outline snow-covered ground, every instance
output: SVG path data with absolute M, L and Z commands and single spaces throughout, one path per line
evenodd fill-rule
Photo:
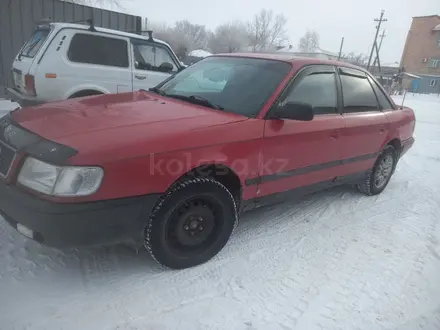
M 8 100 L 2 99 L 0 97 L 0 117 L 7 113 L 11 110 L 15 109 L 15 108 L 19 107 L 19 104 Z
M 4 222 L 0 220 L 0 329 L 66 329 L 70 330 L 125 329 L 215 329 L 242 330 L 299 329 L 312 330 L 333 329 L 440 330 L 440 98 L 433 96 L 408 96 L 406 103 L 417 111 L 416 144 L 401 161 L 395 175 L 384 193 L 376 197 L 366 197 L 348 188 L 338 188 L 296 201 L 253 211 L 244 215 L 232 239 L 215 259 L 198 267 L 181 271 L 171 271 L 160 268 L 142 251 L 138 256 L 123 248 L 56 250 L 44 247 L 21 236 Z

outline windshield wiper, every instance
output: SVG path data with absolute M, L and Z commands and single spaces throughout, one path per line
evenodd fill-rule
M 158 88 L 156 87 L 151 87 L 153 88 L 149 88 L 148 91 L 158 94 L 162 96 L 166 96 L 166 93 Z M 147 91 L 148 90 L 142 89 L 139 90 L 143 91 Z
M 221 106 L 213 103 L 208 100 L 207 99 L 200 96 L 194 95 L 189 96 L 174 94 L 168 94 L 165 96 L 178 99 L 192 103 L 200 105 L 205 106 L 218 110 L 223 110 L 225 109 Z

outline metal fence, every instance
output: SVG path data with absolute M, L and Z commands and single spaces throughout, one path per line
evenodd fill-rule
M 141 17 L 71 3 L 59 0 L 0 0 L 0 96 L 4 91 L 4 86 L 10 86 L 12 82 L 10 74 L 13 60 L 22 46 L 29 38 L 42 19 L 49 19 L 54 22 L 70 22 L 91 19 L 92 17 L 96 26 L 124 31 L 136 32 L 140 33 L 142 20 Z

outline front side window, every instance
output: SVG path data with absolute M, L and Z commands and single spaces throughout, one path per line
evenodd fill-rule
M 292 64 L 285 62 L 262 59 L 234 57 L 211 56 L 192 65 L 158 86 L 161 92 L 172 97 L 178 96 L 203 98 L 213 104 L 217 105 L 227 111 L 251 117 L 255 117 L 260 112 L 262 108 L 290 70 Z
M 139 70 L 164 71 L 168 71 L 177 72 L 177 67 L 175 62 L 167 49 L 161 46 L 154 44 L 150 44 L 134 43 L 133 48 L 135 63 L 135 68 Z M 167 66 L 171 69 L 172 70 L 167 70 Z
M 69 61 L 81 63 L 127 68 L 129 66 L 128 51 L 128 43 L 126 40 L 118 39 L 96 35 L 78 33 L 73 36 L 68 52 Z
M 375 94 L 366 75 L 362 73 L 358 75 L 353 75 L 341 72 L 340 76 L 342 85 L 343 97 L 343 108 L 345 113 L 362 112 L 372 111 L 379 110 L 377 99 Z
M 47 38 L 50 32 L 50 29 L 46 28 L 44 29 L 37 29 L 31 37 L 26 43 L 22 49 L 19 56 L 23 56 L 33 58 L 37 53 Z
M 318 73 L 313 73 L 303 78 L 293 89 L 281 103 L 282 104 L 289 102 L 294 102 L 307 103 L 311 105 L 315 115 L 324 114 L 332 114 L 337 113 L 337 92 L 335 78 L 335 73 L 328 72 Z

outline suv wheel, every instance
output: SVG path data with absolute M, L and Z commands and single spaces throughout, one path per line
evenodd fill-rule
M 171 187 L 167 193 L 159 200 L 152 212 L 145 230 L 144 246 L 149 253 L 158 263 L 170 268 L 179 269 L 190 267 L 206 262 L 217 254 L 227 242 L 238 222 L 238 215 L 235 201 L 229 190 L 222 184 L 211 178 L 195 177 L 180 181 Z
M 394 171 L 396 165 L 397 159 L 396 151 L 394 147 L 388 144 L 382 151 L 379 155 L 372 170 L 369 172 L 365 181 L 358 185 L 359 191 L 367 195 L 376 195 L 382 192 L 388 184 Z

